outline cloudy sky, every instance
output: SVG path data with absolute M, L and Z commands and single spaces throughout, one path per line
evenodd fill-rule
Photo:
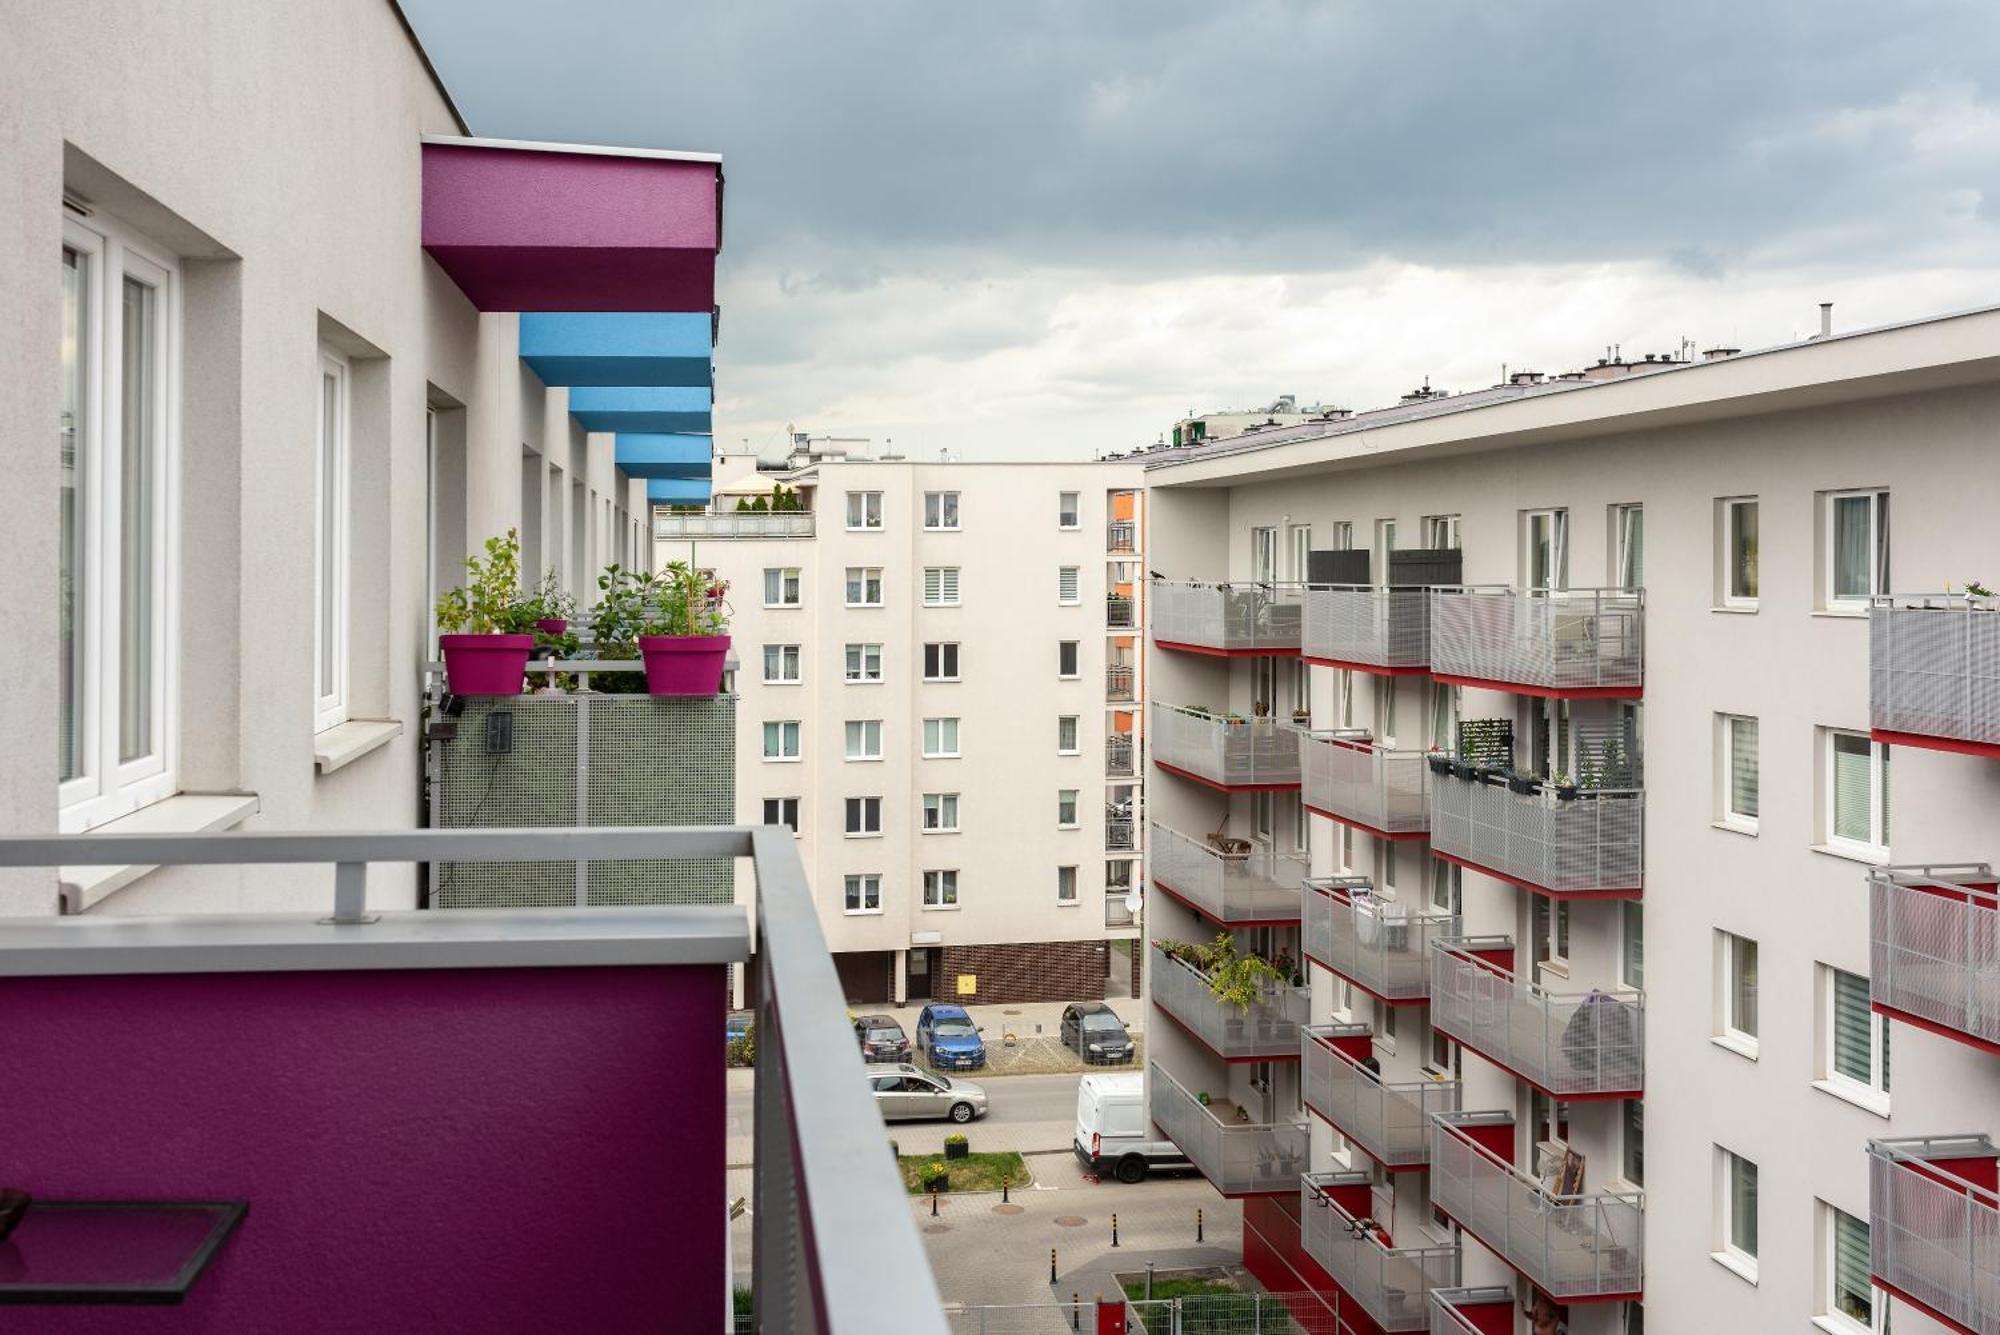
M 2000 7 L 1987 0 L 1684 0 L 1657 5 L 1470 0 L 587 0 L 404 0 L 475 134 L 720 151 L 727 179 L 717 440 L 776 449 L 786 427 L 887 439 L 908 453 L 1081 456 L 1150 442 L 1187 410 L 1260 406 L 1282 393 L 1355 408 L 1380 405 L 1423 380 L 1456 391 L 1492 384 L 1503 366 L 1561 371 L 1621 345 L 1626 354 L 1725 343 L 1752 348 L 1812 332 L 1823 299 L 1844 329 L 2000 301 Z

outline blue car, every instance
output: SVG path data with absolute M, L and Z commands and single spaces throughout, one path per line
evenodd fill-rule
M 921 1060 L 935 1070 L 982 1069 L 986 1062 L 986 1053 L 979 1029 L 962 1006 L 933 1003 L 924 1008 L 917 1021 L 915 1039 L 917 1051 Z

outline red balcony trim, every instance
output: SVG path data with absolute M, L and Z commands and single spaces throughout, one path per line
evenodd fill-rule
M 1557 1092 L 1539 1083 L 1488 1052 L 1478 1044 L 1451 1031 L 1433 1018 L 1433 1027 L 1480 1056 L 1485 1061 L 1507 1072 L 1515 1078 L 1557 1101 L 1576 1102 L 1591 1102 L 1638 1098 L 1643 1098 L 1644 1089 L 1601 1092 Z
M 1481 1246 L 1529 1282 L 1537 1292 L 1546 1292 L 1525 1272 L 1516 1267 L 1482 1234 L 1433 1200 L 1433 1208 L 1472 1237 L 1479 1240 Z M 1546 1295 L 1559 1305 L 1571 1305 L 1619 1302 L 1640 1302 L 1643 1298 L 1643 1289 L 1605 1294 L 1585 1294 L 1564 1296 Z M 1966 1335 L 1978 1335 L 1975 1331 Z
M 1980 1333 L 1946 1316 L 1919 1299 L 1871 1274 L 1871 1283 L 1896 1299 L 1918 1310 L 1949 1330 L 1965 1335 L 1980 1335 Z
M 1187 1155 L 1188 1161 L 1220 1195 L 1227 1199 L 1242 1199 L 1258 1197 L 1295 1195 L 1299 1189 L 1296 1179 L 1287 1187 L 1262 1191 L 1227 1191 L 1207 1173 L 1191 1155 Z M 1159 1134 L 1160 1138 L 1174 1144 L 1185 1151 L 1160 1124 L 1149 1117 L 1149 1122 Z
M 1300 654 L 1301 658 L 1309 664 L 1382 676 L 1421 676 L 1430 675 L 1429 665 L 1415 666 L 1390 666 Z
M 1596 889 L 1577 891 L 1557 891 L 1452 854 L 1432 848 L 1433 856 L 1459 867 L 1490 876 L 1549 899 L 1568 901 L 1625 900 L 1637 901 L 1643 899 L 1643 888 L 1619 889 Z
M 1155 757 L 1152 762 L 1156 767 L 1183 778 L 1221 792 L 1263 792 L 1298 791 L 1302 785 L 1298 782 L 1229 784 L 1217 782 Z
M 1305 807 L 1310 812 L 1321 816 L 1340 824 L 1346 825 L 1378 838 L 1394 841 L 1420 841 L 1429 838 L 1429 829 L 1419 831 L 1389 832 L 1306 802 Z
M 1299 657 L 1299 650 L 1295 648 L 1222 648 L 1177 641 L 1163 640 L 1155 636 L 1154 641 L 1157 648 L 1205 656 L 1229 658 L 1244 657 Z
M 1551 687 L 1433 672 L 1434 681 L 1501 692 L 1564 700 L 1611 699 L 1637 699 L 1643 697 L 1643 685 L 1578 687 Z
M 1430 1004 L 1428 995 L 1420 997 L 1394 998 L 1384 996 L 1370 988 L 1366 984 L 1348 976 L 1339 969 L 1302 948 L 1301 955 L 1358 989 L 1379 1003 L 1394 1006 L 1422 1006 Z
M 1152 1004 L 1154 1008 L 1219 1060 L 1229 1064 L 1250 1064 L 1264 1062 L 1274 1063 L 1295 1062 L 1302 1060 L 1302 1051 L 1294 1051 L 1288 1055 L 1270 1056 L 1228 1056 L 1217 1050 L 1200 1034 L 1167 1006 L 1155 998 Z
M 1429 1170 L 1429 1157 L 1427 1148 L 1424 1160 L 1403 1164 L 1392 1164 L 1376 1156 L 1364 1144 L 1308 1099 L 1301 1099 L 1307 1111 L 1341 1134 L 1345 1141 L 1356 1148 L 1385 1170 L 1392 1173 L 1407 1172 L 1424 1172 Z
M 1206 907 L 1192 900 L 1156 876 L 1152 881 L 1153 888 L 1164 892 L 1171 898 L 1207 921 L 1229 928 L 1266 926 L 1281 927 L 1302 925 L 1302 917 L 1275 918 L 1230 919 L 1218 916 Z
M 1891 1019 L 1953 1040 L 1989 1054 L 2000 1056 L 2000 1045 L 1951 1028 L 1943 1024 L 1879 1002 L 1871 1002 L 1871 1010 Z
M 1871 729 L 1870 738 L 1879 743 L 1906 746 L 1975 756 L 1992 759 L 2000 759 L 2000 744 L 1986 743 L 1952 738 L 1882 729 Z

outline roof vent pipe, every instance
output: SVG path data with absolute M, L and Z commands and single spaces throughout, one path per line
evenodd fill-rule
M 1819 304 L 1820 316 L 1820 327 L 1818 337 L 1823 338 L 1830 336 L 1832 329 L 1832 302 L 1823 302 Z

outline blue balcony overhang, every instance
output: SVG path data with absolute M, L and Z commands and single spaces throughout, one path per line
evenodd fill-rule
M 585 431 L 628 433 L 708 433 L 712 430 L 711 393 L 706 387 L 620 387 L 576 386 L 569 391 L 569 411 Z
M 616 439 L 613 462 L 629 476 L 649 479 L 709 479 L 711 470 L 712 437 L 704 434 L 638 433 L 619 433 Z
M 594 312 L 524 312 L 520 315 L 519 356 L 548 385 L 608 387 L 711 387 L 713 382 L 713 323 L 711 313 L 602 311 Z
M 651 505 L 706 505 L 711 497 L 711 479 L 704 477 L 699 479 L 656 478 L 647 480 L 647 499 Z

